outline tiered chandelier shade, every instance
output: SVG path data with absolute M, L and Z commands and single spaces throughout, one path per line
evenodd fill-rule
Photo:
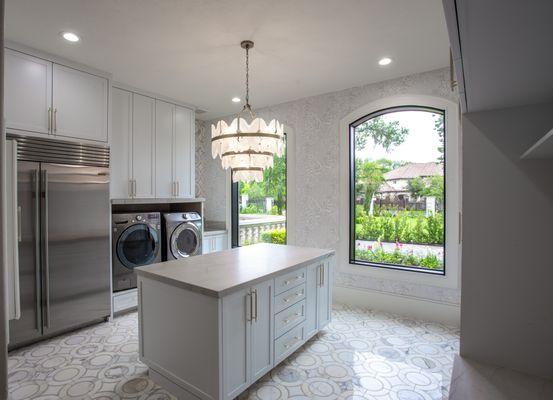
M 220 157 L 224 169 L 232 168 L 233 174 L 233 181 L 255 181 L 259 182 L 263 180 L 263 169 L 273 168 L 274 155 L 282 156 L 284 152 L 284 126 L 274 119 L 268 125 L 262 118 L 254 118 L 250 124 L 243 117 L 237 117 L 228 125 L 223 121 L 219 121 L 216 126 L 212 124 L 212 158 Z
M 212 125 L 212 158 L 220 157 L 223 169 L 232 169 L 232 178 L 234 182 L 241 181 L 245 182 L 254 181 L 261 182 L 263 178 L 263 171 L 268 168 L 272 168 L 274 163 L 274 155 L 282 156 L 284 152 L 284 127 L 276 120 L 272 120 L 268 125 L 263 119 L 255 117 L 249 103 L 249 50 L 255 45 L 250 41 L 242 41 L 241 47 L 246 50 L 246 103 L 242 111 L 229 125 L 224 121 L 219 121 L 216 125 Z M 251 123 L 241 116 L 247 113 L 251 116 Z

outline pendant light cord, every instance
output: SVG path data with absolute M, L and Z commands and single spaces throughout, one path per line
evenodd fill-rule
M 249 101 L 249 47 L 246 47 L 246 96 L 245 98 L 246 102 L 245 106 L 249 108 L 250 108 Z

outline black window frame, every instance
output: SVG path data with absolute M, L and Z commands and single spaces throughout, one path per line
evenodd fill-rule
M 385 108 L 366 115 L 356 120 L 349 124 L 348 142 L 349 182 L 349 264 L 372 267 L 391 270 L 398 270 L 425 274 L 445 276 L 446 272 L 447 222 L 447 187 L 448 183 L 446 178 L 447 152 L 447 144 L 446 125 L 447 114 L 446 110 L 434 107 L 417 105 L 408 105 L 404 106 L 397 106 Z M 355 259 L 355 174 L 356 170 L 355 165 L 355 128 L 373 118 L 387 114 L 402 111 L 423 111 L 443 115 L 444 121 L 443 131 L 444 163 L 443 168 L 444 172 L 444 199 L 443 203 L 444 223 L 443 267 L 443 270 L 434 270 L 422 267 L 403 266 L 398 264 L 370 262 Z
M 239 191 L 239 182 L 234 182 L 232 179 L 232 169 L 231 172 L 231 248 L 242 247 L 239 243 L 239 200 L 240 196 Z M 284 132 L 285 147 L 284 152 L 286 168 L 285 180 L 286 190 L 286 211 L 288 211 L 288 191 L 289 193 L 288 182 L 288 146 L 287 133 Z M 286 245 L 288 242 L 288 212 L 286 214 L 285 226 L 286 232 Z

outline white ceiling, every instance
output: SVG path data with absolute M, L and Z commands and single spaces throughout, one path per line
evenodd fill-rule
M 448 63 L 448 41 L 441 0 L 75 0 L 6 0 L 5 34 L 7 39 L 112 73 L 114 80 L 191 104 L 208 111 L 202 118 L 207 119 L 236 112 L 241 106 L 230 102 L 233 96 L 244 97 L 244 54 L 238 43 L 244 39 L 255 40 L 255 47 L 251 53 L 251 104 L 256 108 L 443 67 Z M 76 31 L 82 38 L 82 42 L 72 45 L 60 38 L 59 33 L 64 30 Z M 378 66 L 377 61 L 384 56 L 390 56 L 395 62 L 385 68 Z

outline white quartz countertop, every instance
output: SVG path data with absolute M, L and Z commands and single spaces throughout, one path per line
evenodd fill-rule
M 330 250 L 293 246 L 261 243 L 193 257 L 159 263 L 134 269 L 139 275 L 215 297 L 221 297 L 247 286 L 257 283 L 298 267 L 310 264 L 333 255 L 335 250 Z

